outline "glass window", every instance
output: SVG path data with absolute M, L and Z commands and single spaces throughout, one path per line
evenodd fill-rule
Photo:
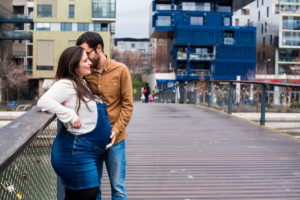
M 89 29 L 89 24 L 87 23 L 78 23 L 78 31 L 88 31 Z
M 13 30 L 24 30 L 24 23 L 14 23 L 13 26 Z
M 265 33 L 267 33 L 267 22 L 265 22 Z
M 261 24 L 261 31 L 262 35 L 263 33 L 264 28 L 263 30 L 263 24 Z
M 114 0 L 93 0 L 92 3 L 92 11 L 93 9 L 92 17 L 95 18 L 114 18 L 116 17 L 115 13 L 116 1 Z
M 51 70 L 51 71 L 55 68 L 52 66 L 37 66 L 37 70 L 49 70 L 47 71 Z
M 267 17 L 269 17 L 269 7 L 267 7 Z
M 257 0 L 257 8 L 259 8 L 259 0 Z
M 265 37 L 263 37 L 263 47 L 265 47 Z
M 218 5 L 218 12 L 231 12 L 231 4 L 229 3 L 223 3 L 219 2 Z
M 263 61 L 265 61 L 265 52 L 263 52 Z
M 75 10 L 74 5 L 69 5 L 69 18 L 74 18 L 75 12 Z
M 13 6 L 13 14 L 15 14 L 18 15 L 16 14 L 23 15 L 24 15 L 24 6 Z
M 262 0 L 262 5 L 264 5 L 264 0 Z
M 52 17 L 52 5 L 38 5 L 38 17 Z
M 257 61 L 260 62 L 260 53 L 258 53 Z
M 72 23 L 61 23 L 61 31 L 72 31 Z
M 135 48 L 135 43 L 131 43 L 131 48 Z
M 283 50 L 279 51 L 279 62 L 300 62 L 300 51 L 298 50 L 292 50 L 286 49 L 288 50 Z
M 144 48 L 144 43 L 140 43 L 139 46 L 140 48 Z
M 230 26 L 230 22 L 231 18 L 229 17 L 225 17 L 224 20 L 224 26 Z
M 249 15 L 250 14 L 249 9 L 241 9 L 241 15 Z
M 292 16 L 283 16 L 283 20 L 282 24 L 283 22 L 282 28 L 286 30 L 300 30 L 300 17 Z
M 191 17 L 190 21 L 191 19 L 191 25 L 203 25 L 203 17 Z
M 33 45 L 27 45 L 27 56 L 33 56 Z
M 37 23 L 36 30 L 39 31 L 39 30 L 50 31 L 50 23 Z
M 171 16 L 157 16 L 156 26 L 170 26 L 171 24 Z
M 108 31 L 108 24 L 101 24 L 101 31 Z
M 211 11 L 211 3 L 209 2 L 200 3 L 196 2 L 183 2 L 182 5 L 182 10 L 195 11 Z
M 274 36 L 270 35 L 270 44 L 272 47 L 273 43 L 273 37 Z
M 258 11 L 258 21 L 260 21 L 260 11 Z
M 99 32 L 101 31 L 101 23 L 95 23 L 94 26 L 94 31 Z

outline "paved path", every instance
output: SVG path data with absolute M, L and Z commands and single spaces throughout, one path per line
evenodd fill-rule
M 128 193 L 128 199 L 155 199 L 159 200 L 174 199 L 190 200 L 195 199 L 245 200 L 252 199 L 300 199 L 300 144 L 297 140 L 285 135 L 277 133 L 242 120 L 210 109 L 190 105 L 150 104 L 135 104 L 134 113 L 128 129 L 129 136 L 126 140 L 127 149 L 127 173 L 126 182 Z M 110 191 L 107 175 L 103 179 L 103 191 L 104 199 L 109 199 Z

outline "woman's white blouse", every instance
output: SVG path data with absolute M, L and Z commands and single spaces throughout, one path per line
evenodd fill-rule
M 85 134 L 91 132 L 95 128 L 97 121 L 98 114 L 97 113 L 97 102 L 86 99 L 89 109 L 87 107 L 84 102 L 81 101 L 81 105 L 77 116 L 76 111 L 76 99 L 77 101 L 76 91 L 71 81 L 69 80 L 59 80 L 53 84 L 51 88 L 39 99 L 37 105 L 41 110 L 56 114 L 59 120 L 63 122 L 64 126 L 66 127 L 68 131 L 76 135 L 80 135 Z M 80 129 L 72 129 L 72 124 L 76 121 L 79 116 L 80 122 L 81 120 L 82 125 Z M 62 104 L 64 101 L 66 104 L 64 107 Z

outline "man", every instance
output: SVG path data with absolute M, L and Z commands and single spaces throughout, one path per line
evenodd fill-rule
M 103 166 L 103 161 L 105 162 L 109 177 L 112 191 L 111 190 L 113 200 L 123 200 L 127 199 L 127 195 L 125 185 L 126 164 L 125 149 L 125 139 L 127 136 L 126 128 L 131 118 L 133 110 L 133 102 L 131 77 L 128 68 L 123 64 L 112 60 L 104 54 L 104 45 L 102 37 L 98 33 L 90 32 L 86 32 L 79 37 L 76 44 L 84 48 L 88 55 L 88 57 L 92 62 L 92 73 L 86 77 L 87 81 L 93 92 L 99 95 L 107 105 L 107 111 L 112 128 L 111 143 L 113 146 L 107 149 L 99 161 L 99 167 L 100 179 L 102 178 Z M 101 185 L 97 199 L 97 200 L 101 200 Z

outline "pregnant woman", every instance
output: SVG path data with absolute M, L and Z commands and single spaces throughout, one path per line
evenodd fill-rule
M 97 96 L 92 94 L 85 80 L 85 76 L 91 73 L 91 62 L 88 58 L 84 49 L 78 46 L 66 48 L 61 55 L 59 60 L 57 72 L 55 77 L 55 81 L 51 88 L 42 96 L 38 102 L 38 106 L 41 110 L 56 114 L 58 119 L 63 123 L 62 129 L 58 133 L 52 147 L 51 160 L 52 166 L 54 170 L 62 179 L 62 183 L 65 187 L 65 200 L 95 200 L 98 193 L 100 182 L 97 167 L 98 159 L 105 150 L 106 146 L 110 143 L 111 128 L 107 114 L 106 104 Z M 65 106 L 61 105 L 65 102 Z

